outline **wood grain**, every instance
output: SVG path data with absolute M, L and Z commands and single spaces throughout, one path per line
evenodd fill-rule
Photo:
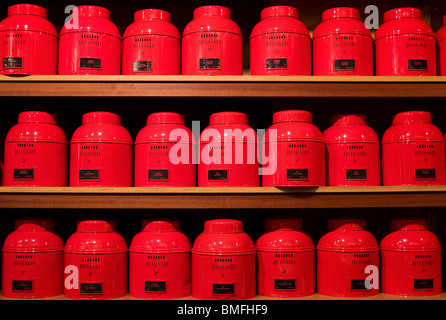
M 35 187 L 0 187 L 0 208 L 13 208 L 106 209 L 116 208 L 121 209 L 283 209 L 306 208 L 397 208 L 420 207 L 446 207 L 446 186 L 414 186 L 412 187 L 346 187 L 296 188 L 203 188 L 199 187 L 191 188 L 111 188 Z
M 383 98 L 398 97 L 446 97 L 446 77 L 342 77 L 290 76 L 254 76 L 245 75 L 241 76 L 32 76 L 20 77 L 0 76 L 0 96 L 7 97 L 184 97 L 206 97 L 210 98 L 225 97 L 239 98 L 292 97 L 379 97 Z

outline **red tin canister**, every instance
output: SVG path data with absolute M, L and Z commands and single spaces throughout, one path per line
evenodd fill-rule
M 147 124 L 138 134 L 135 141 L 135 186 L 139 187 L 142 186 L 152 187 L 159 186 L 182 187 L 189 187 L 196 186 L 195 142 L 193 138 L 192 133 L 185 125 L 185 120 L 183 115 L 171 112 L 151 113 L 147 119 Z
M 138 233 L 133 239 L 130 246 L 129 267 L 129 293 L 132 297 L 144 299 L 172 299 L 190 296 L 191 292 L 191 245 L 188 238 L 182 233 L 178 231 L 177 226 L 167 221 L 152 221 L 145 226 L 142 232 Z
M 445 145 L 444 138 L 441 132 L 432 122 L 432 117 L 429 112 L 421 111 L 411 111 L 397 114 L 394 118 L 392 126 L 386 130 L 382 139 L 382 163 L 383 185 L 441 185 L 445 184 Z
M 375 131 L 367 125 L 367 116 L 359 114 L 346 114 L 334 116 L 331 120 L 332 126 L 324 131 L 324 138 L 326 146 L 326 158 L 327 184 L 330 186 L 377 186 L 381 185 L 381 172 L 380 141 Z
M 324 295 L 343 297 L 363 297 L 375 295 L 379 293 L 379 274 L 377 273 L 379 269 L 379 246 L 374 236 L 369 232 L 365 230 L 366 221 L 358 219 L 346 220 L 329 220 L 329 232 L 324 235 L 319 241 L 317 247 L 317 292 Z M 369 276 L 375 277 L 369 281 L 367 280 Z
M 119 75 L 121 72 L 121 37 L 118 29 L 110 20 L 111 16 L 110 11 L 103 7 L 86 5 L 74 8 L 71 19 L 65 23 L 60 33 L 58 73 L 64 75 L 83 74 L 81 75 Z
M 193 16 L 193 20 L 187 24 L 183 32 L 182 43 L 182 75 L 243 75 L 243 37 L 239 26 L 231 19 L 232 15 L 231 11 L 225 7 L 212 5 L 199 7 L 194 10 Z
M 46 220 L 34 219 L 29 221 L 16 222 L 16 229 L 6 237 L 2 251 L 2 295 L 6 297 L 15 298 L 25 298 L 29 299 L 51 297 L 63 294 L 63 256 L 64 244 L 62 239 L 57 235 L 53 233 L 51 227 L 54 223 L 48 223 Z
M 270 219 L 265 219 L 265 227 L 266 233 L 259 237 L 255 244 L 257 253 L 257 280 L 258 294 L 262 296 L 279 297 L 296 297 L 314 294 L 315 290 L 315 248 L 312 239 L 306 234 L 301 231 L 301 219 Z
M 433 76 L 437 76 L 436 57 L 436 39 L 433 31 L 429 25 L 422 20 L 422 11 L 416 8 L 399 8 L 385 12 L 384 17 L 384 22 L 375 33 L 376 69 L 376 76 L 414 76 L 418 75 Z
M 372 76 L 374 72 L 373 67 L 373 41 L 371 33 L 360 19 L 360 13 L 357 9 L 344 7 L 330 9 L 323 12 L 322 17 L 322 23 L 315 28 L 313 35 L 313 74 L 318 76 L 327 75 L 349 75 Z
M 268 187 L 290 187 L 295 186 L 310 187 L 325 186 L 325 147 L 322 132 L 312 123 L 312 115 L 309 111 L 294 110 L 278 111 L 273 114 L 273 125 L 266 131 L 263 141 L 262 180 L 262 185 Z M 266 172 L 265 167 L 271 168 L 277 168 L 273 173 Z M 276 131 L 277 139 L 274 135 L 270 135 Z M 266 160 L 265 156 L 269 157 L 269 161 Z
M 197 237 L 192 248 L 192 297 L 204 300 L 217 300 L 221 299 L 232 300 L 237 300 L 250 299 L 256 297 L 256 259 L 255 246 L 252 240 L 243 230 L 243 224 L 241 221 L 229 219 L 217 219 L 206 221 L 204 225 L 204 232 Z
M 107 299 L 118 298 L 127 295 L 128 274 L 127 257 L 127 246 L 123 237 L 115 232 L 114 223 L 100 220 L 86 220 L 78 223 L 76 232 L 67 240 L 64 252 L 65 277 L 64 286 L 64 294 L 66 298 L 84 300 Z
M 257 136 L 255 132 L 248 124 L 248 118 L 246 114 L 238 112 L 219 112 L 211 115 L 208 127 L 204 129 L 200 136 L 200 161 L 198 165 L 198 186 L 205 187 L 216 186 L 220 187 L 227 186 L 234 186 L 255 187 L 260 185 L 259 166 L 257 155 Z
M 442 293 L 442 277 L 441 245 L 436 235 L 427 229 L 427 221 L 413 221 L 400 219 L 391 221 L 391 232 L 380 242 L 381 257 L 382 293 L 407 296 L 419 296 L 436 295 Z
M 299 13 L 296 8 L 289 6 L 272 6 L 261 10 L 261 21 L 255 25 L 252 31 L 250 39 L 250 69 L 251 75 L 311 75 L 311 38 L 307 28 L 299 19 Z
M 108 112 L 91 112 L 83 115 L 82 120 L 82 125 L 74 133 L 71 140 L 70 167 L 70 186 L 78 186 L 128 187 L 132 186 L 133 174 L 133 148 L 132 139 L 129 132 L 121 125 L 121 117 L 116 114 Z
M 8 17 L 0 22 L 0 47 L 2 68 L 1 74 L 12 74 L 29 75 L 33 74 L 44 75 L 53 75 L 57 74 L 58 41 L 58 35 L 56 29 L 52 23 L 47 20 L 47 10 L 39 6 L 28 4 L 18 4 L 8 7 Z
M 122 69 L 122 74 L 125 75 L 151 74 L 156 75 L 180 75 L 181 53 L 181 36 L 179 31 L 171 22 L 171 14 L 166 11 L 155 9 L 145 9 L 134 12 L 134 21 L 125 31 L 123 38 Z
M 438 42 L 437 51 L 437 74 L 441 76 L 446 76 L 446 22 L 446 14 L 443 18 L 443 25 L 437 32 L 436 37 Z
M 57 119 L 56 115 L 38 111 L 21 112 L 18 117 L 18 123 L 11 128 L 8 132 L 5 141 L 4 168 L 3 181 L 3 186 L 67 186 L 68 151 L 68 143 L 67 138 L 63 130 L 57 126 Z

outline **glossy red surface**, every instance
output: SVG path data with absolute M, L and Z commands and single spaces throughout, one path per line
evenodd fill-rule
M 391 221 L 391 232 L 383 238 L 380 244 L 382 263 L 381 269 L 382 285 L 382 292 L 390 294 L 408 296 L 419 296 L 436 295 L 442 293 L 442 282 L 441 267 L 442 263 L 440 242 L 436 235 L 427 229 L 427 221 L 412 221 L 404 219 L 401 220 Z
M 324 131 L 324 138 L 326 146 L 326 163 L 327 185 L 332 186 L 377 186 L 381 185 L 381 170 L 380 141 L 375 131 L 367 125 L 367 120 L 365 116 L 354 114 L 347 114 L 345 115 L 339 115 L 332 119 L 332 126 Z
M 377 76 L 414 76 L 418 75 L 423 76 L 433 76 L 437 75 L 436 55 L 436 39 L 432 29 L 422 18 L 421 10 L 414 8 L 399 8 L 387 11 L 384 15 L 384 22 L 375 33 L 376 73 Z
M 323 12 L 322 17 L 322 22 L 315 29 L 313 35 L 313 74 L 318 76 L 325 75 L 348 75 L 373 76 L 373 41 L 371 33 L 360 19 L 360 13 L 357 9 L 344 7 L 330 9 Z
M 65 280 L 64 294 L 66 298 L 83 300 L 108 299 L 121 297 L 127 295 L 127 280 L 128 274 L 127 257 L 128 249 L 125 241 L 122 236 L 115 232 L 114 224 L 107 221 L 99 220 L 86 220 L 78 223 L 76 232 L 69 237 L 66 243 L 64 252 Z M 77 276 L 72 276 L 74 272 Z
M 133 180 L 133 143 L 130 134 L 121 124 L 121 119 L 119 115 L 107 112 L 92 112 L 83 115 L 82 124 L 72 135 L 70 149 L 70 186 L 107 186 L 111 187 L 115 186 L 128 187 L 132 186 Z
M 253 128 L 249 127 L 247 115 L 239 112 L 219 112 L 211 115 L 210 119 L 209 126 L 203 130 L 200 136 L 200 161 L 198 165 L 198 186 L 210 187 L 211 186 L 241 186 L 252 187 L 260 185 L 259 168 L 257 153 L 257 135 Z
M 324 295 L 343 297 L 365 297 L 375 295 L 379 293 L 379 288 L 374 286 L 367 288 L 366 281 L 369 274 L 365 271 L 368 266 L 372 267 L 379 270 L 379 246 L 374 236 L 363 228 L 366 222 L 353 220 L 329 221 L 329 232 L 322 236 L 317 245 L 317 292 Z M 375 281 L 380 281 L 378 275 Z M 376 283 L 369 282 L 375 286 Z
M 185 120 L 183 115 L 176 113 L 168 112 L 152 113 L 147 117 L 147 125 L 141 129 L 136 138 L 135 143 L 135 186 L 162 186 L 189 187 L 196 186 L 196 170 L 195 155 L 194 155 L 196 144 L 191 131 L 185 125 Z
M 28 299 L 52 297 L 63 294 L 63 258 L 64 242 L 60 237 L 42 226 L 52 225 L 46 221 L 35 220 L 16 222 L 17 228 L 11 233 L 5 239 L 2 251 L 2 295 L 6 297 L 15 298 L 24 298 Z
M 89 75 L 87 74 L 104 75 L 117 75 L 121 74 L 121 37 L 118 28 L 110 20 L 110 13 L 106 8 L 86 5 L 76 7 L 73 11 L 71 20 L 67 21 L 60 32 L 58 74 L 66 75 L 78 74 Z
M 134 17 L 134 22 L 128 26 L 124 33 L 123 40 L 122 67 L 122 75 L 137 74 L 174 75 L 180 75 L 181 53 L 181 36 L 179 31 L 171 22 L 171 16 L 169 12 L 163 10 L 153 9 L 146 9 L 135 12 Z
M 299 19 L 299 14 L 296 8 L 289 6 L 272 6 L 266 8 L 261 11 L 261 21 L 256 24 L 251 32 L 250 41 L 250 67 L 251 75 L 311 75 L 311 39 L 307 28 Z
M 298 110 L 287 110 L 277 112 L 273 114 L 273 123 L 265 133 L 263 141 L 264 150 L 262 156 L 262 167 L 277 168 L 271 175 L 264 171 L 262 177 L 262 186 L 289 187 L 295 186 L 310 187 L 325 186 L 325 154 L 323 136 L 321 132 L 312 122 L 312 115 L 310 112 Z
M 18 119 L 18 123 L 11 128 L 6 135 L 4 160 L 3 183 L 4 186 L 67 186 L 68 150 L 68 143 L 67 138 L 63 130 L 57 126 L 57 116 L 45 112 L 35 111 L 27 111 L 19 114 Z
M 40 75 L 53 75 L 57 74 L 58 45 L 58 35 L 56 29 L 52 23 L 47 20 L 47 9 L 31 4 L 17 4 L 8 7 L 8 16 L 0 22 L 0 42 L 3 44 L 0 47 L 0 58 L 2 62 L 1 74 Z
M 186 297 L 191 294 L 191 245 L 188 238 L 183 234 L 177 230 L 177 226 L 169 221 L 152 221 L 146 225 L 141 232 L 134 236 L 129 249 L 130 253 L 129 259 L 129 294 L 133 297 L 145 299 L 170 299 Z
M 384 133 L 382 140 L 382 159 L 383 185 L 441 185 L 445 184 L 445 144 L 443 135 L 439 129 L 432 123 L 432 117 L 429 112 L 419 111 L 410 111 L 397 114 L 394 118 L 392 126 Z
M 256 259 L 255 246 L 252 240 L 247 234 L 243 232 L 243 225 L 241 221 L 226 219 L 218 219 L 205 221 L 204 231 L 195 240 L 192 250 L 192 297 L 204 300 L 241 300 L 254 298 L 256 294 Z
M 182 39 L 182 74 L 187 75 L 243 75 L 243 37 L 240 28 L 231 18 L 231 11 L 227 8 L 220 6 L 204 6 L 194 9 L 194 19 L 187 24 L 183 32 Z

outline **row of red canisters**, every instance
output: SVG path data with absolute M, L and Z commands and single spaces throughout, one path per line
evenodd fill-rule
M 192 247 L 187 236 L 180 231 L 179 220 L 155 220 L 142 222 L 142 231 L 133 237 L 129 249 L 122 236 L 115 231 L 114 221 L 86 220 L 78 223 L 76 232 L 69 237 L 66 243 L 54 232 L 51 221 L 39 220 L 16 220 L 16 230 L 9 234 L 3 245 L 2 282 L 2 293 L 4 297 L 19 298 L 39 298 L 62 295 L 71 299 L 111 299 L 126 296 L 142 299 L 172 299 L 190 296 L 202 300 L 235 299 L 251 299 L 258 295 L 272 297 L 295 297 L 308 296 L 317 292 L 324 295 L 342 297 L 367 297 L 383 293 L 405 296 L 426 296 L 442 294 L 441 246 L 435 234 L 428 230 L 426 219 L 391 219 L 389 230 L 378 244 L 374 236 L 366 230 L 366 221 L 361 219 L 333 219 L 328 221 L 328 228 L 315 247 L 311 238 L 303 232 L 301 219 L 289 219 L 271 218 L 265 220 L 264 231 L 255 243 L 245 231 L 241 221 L 229 219 L 206 220 L 203 232 L 196 238 Z
M 152 113 L 148 116 L 146 126 L 140 130 L 134 143 L 129 132 L 121 124 L 121 116 L 108 112 L 91 112 L 83 115 L 82 124 L 73 134 L 70 143 L 61 128 L 57 124 L 57 116 L 44 112 L 23 112 L 19 114 L 18 123 L 8 131 L 5 142 L 3 181 L 4 186 L 131 187 L 256 187 L 304 187 L 337 186 L 445 185 L 445 140 L 443 134 L 432 122 L 432 115 L 425 111 L 413 111 L 398 113 L 380 141 L 374 130 L 368 126 L 366 116 L 354 114 L 338 115 L 333 117 L 329 128 L 322 133 L 313 123 L 311 112 L 299 110 L 286 110 L 273 113 L 273 124 L 265 132 L 262 139 L 249 125 L 247 115 L 239 112 L 218 112 L 210 116 L 209 126 L 195 134 L 185 126 L 185 118 L 181 114 L 169 112 Z M 193 135 L 199 135 L 199 149 Z
M 59 35 L 47 18 L 47 9 L 26 3 L 8 7 L 8 16 L 0 23 L 2 74 L 66 74 L 125 75 L 135 74 L 148 75 L 243 75 L 243 36 L 239 26 L 231 18 L 231 10 L 221 6 L 205 6 L 194 9 L 193 19 L 185 28 L 182 35 L 171 22 L 171 13 L 153 8 L 134 12 L 134 21 L 121 36 L 117 27 L 111 20 L 110 10 L 97 6 L 80 6 L 73 9 L 72 19 L 66 22 Z M 315 29 L 312 38 L 307 28 L 299 19 L 298 9 L 288 6 L 272 6 L 262 10 L 260 22 L 253 28 L 250 38 L 250 66 L 252 75 L 374 75 L 383 76 L 446 75 L 446 28 L 441 28 L 436 35 L 430 26 L 422 20 L 422 11 L 416 8 L 399 8 L 387 11 L 384 15 L 384 22 L 377 31 L 374 40 L 370 31 L 360 19 L 360 13 L 357 9 L 342 7 L 323 11 L 321 24 Z M 436 39 L 439 44 L 438 58 Z

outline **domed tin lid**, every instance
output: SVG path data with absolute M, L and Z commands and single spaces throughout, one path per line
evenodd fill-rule
M 255 246 L 252 240 L 244 231 L 242 222 L 237 220 L 229 219 L 217 219 L 205 221 L 204 230 L 195 241 L 191 252 L 195 254 L 214 255 L 236 255 L 251 254 L 255 253 Z
M 168 221 L 152 221 L 145 226 L 142 232 L 138 233 L 133 239 L 129 250 L 132 252 L 147 253 L 178 253 L 189 252 L 191 249 L 191 245 L 189 239 L 184 234 L 179 232 L 176 225 Z
M 65 248 L 65 253 L 86 254 L 96 254 L 119 253 L 127 252 L 127 246 L 123 237 L 115 232 L 114 222 L 101 220 L 86 220 L 78 223 L 76 232 L 68 238 Z
M 19 252 L 34 253 L 45 252 L 64 251 L 64 244 L 62 239 L 57 235 L 45 228 L 45 225 L 49 225 L 45 221 L 31 220 L 28 222 L 24 221 L 16 223 L 18 225 L 16 229 L 6 237 L 3 248 L 3 252 Z

